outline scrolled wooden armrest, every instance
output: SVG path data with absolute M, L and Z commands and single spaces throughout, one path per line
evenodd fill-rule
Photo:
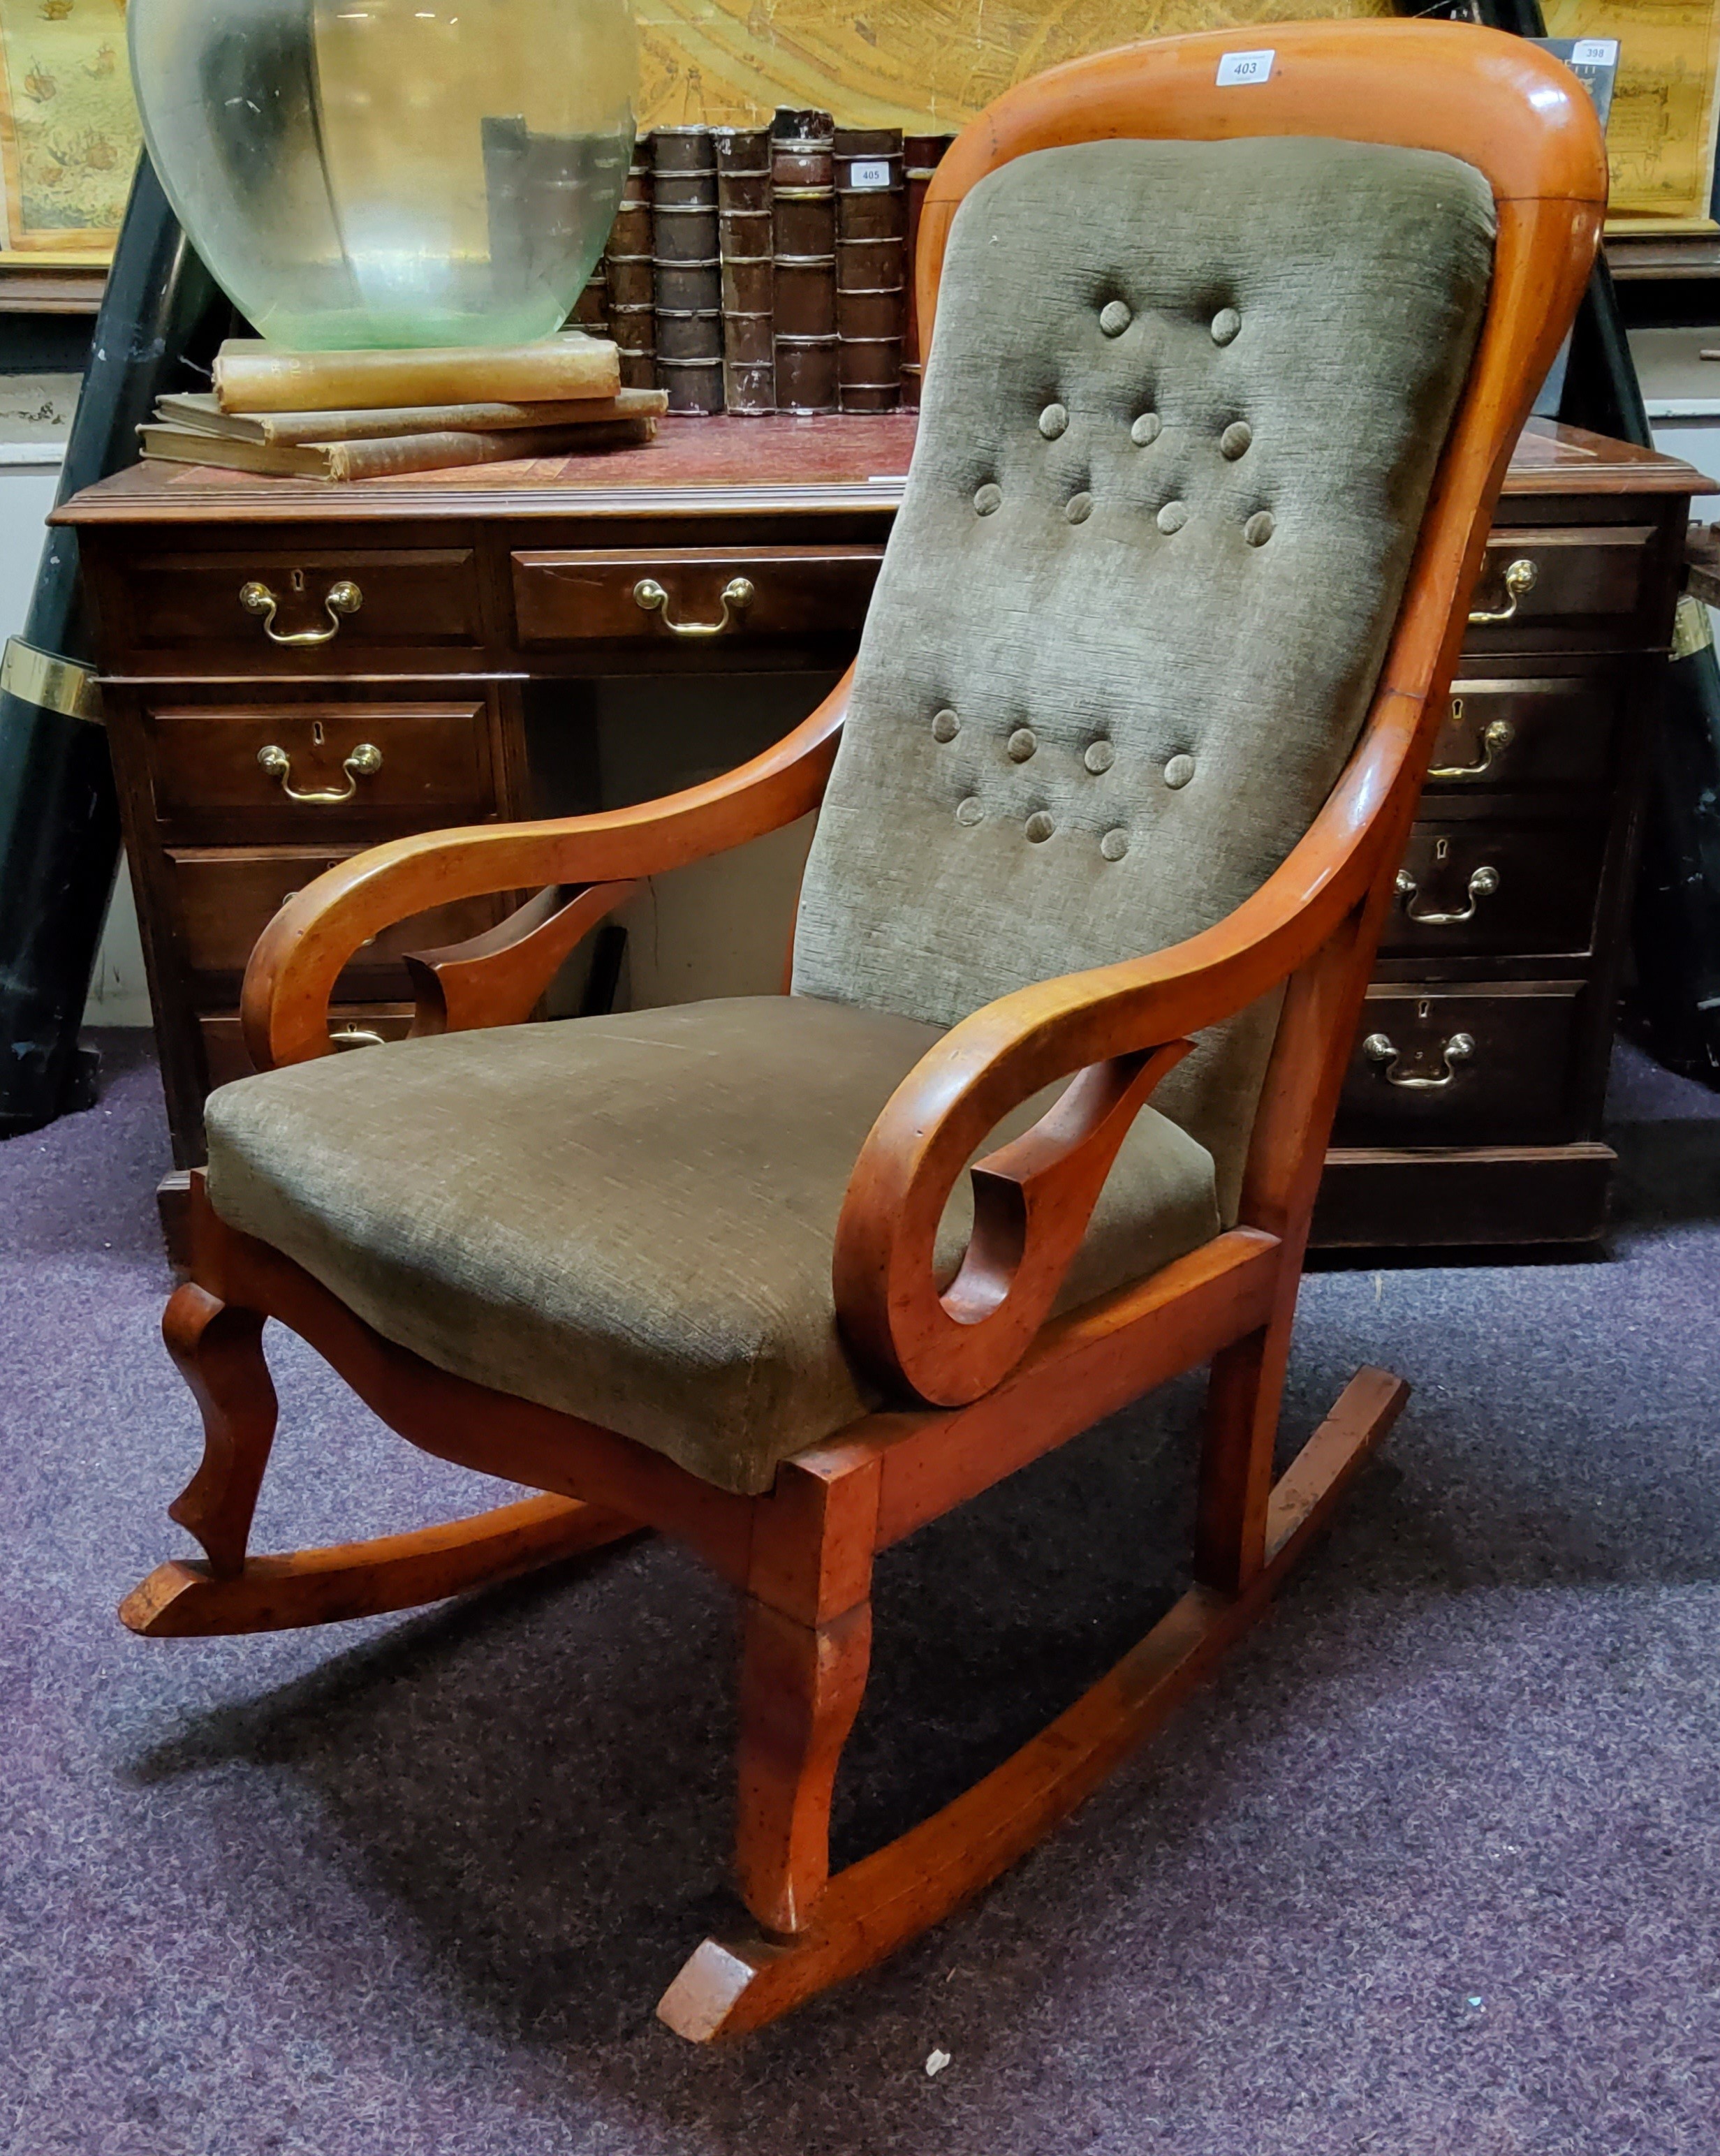
M 505 891 L 546 886 L 512 921 L 466 945 L 422 957 L 420 992 L 433 996 L 454 984 L 455 1002 L 444 994 L 439 1024 L 473 1023 L 472 969 L 486 971 L 502 1005 L 522 1016 L 575 942 L 640 880 L 735 847 L 797 819 L 820 802 L 847 708 L 851 670 L 813 714 L 770 749 L 719 778 L 670 796 L 614 812 L 521 824 L 483 825 L 412 835 L 372 849 L 312 880 L 273 917 L 252 951 L 241 1004 L 247 1049 L 259 1070 L 331 1053 L 326 1012 L 340 973 L 356 952 L 381 930 L 429 908 Z M 426 972 L 441 989 L 425 988 Z
M 885 1106 L 860 1152 L 845 1201 L 834 1250 L 837 1319 L 850 1345 L 887 1383 L 939 1406 L 965 1405 L 1006 1377 L 1050 1313 L 1117 1150 L 1155 1085 L 1190 1048 L 1189 1036 L 1238 1013 L 1307 963 L 1365 897 L 1400 835 L 1399 782 L 1417 738 L 1422 700 L 1386 691 L 1337 788 L 1303 839 L 1261 888 L 1211 929 L 1155 953 L 1035 984 L 1000 998 L 957 1024 L 919 1061 Z M 974 1229 L 958 1276 L 940 1292 L 933 1268 L 937 1233 L 956 1179 L 1004 1119 L 1049 1085 L 1074 1080 L 1029 1132 L 973 1164 Z
M 458 945 L 407 955 L 404 962 L 414 988 L 416 1009 L 411 1031 L 413 1036 L 509 1024 L 526 1020 L 566 957 L 592 929 L 644 886 L 637 880 L 545 888 L 498 925 Z

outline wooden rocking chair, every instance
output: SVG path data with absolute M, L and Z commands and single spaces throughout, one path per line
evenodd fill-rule
M 928 195 L 916 270 L 922 321 L 937 321 L 916 456 L 855 670 L 819 711 L 769 752 L 707 785 L 622 812 L 402 839 L 323 874 L 284 907 L 256 947 L 244 986 L 245 1035 L 262 1074 L 213 1096 L 189 1278 L 167 1309 L 167 1340 L 203 1413 L 205 1458 L 172 1512 L 208 1554 L 160 1566 L 121 1611 L 149 1636 L 246 1632 L 408 1608 L 653 1527 L 693 1548 L 743 1593 L 737 1877 L 757 1929 L 696 1948 L 659 2009 L 696 2039 L 749 2029 L 884 1956 L 993 1878 L 1071 1810 L 1252 1624 L 1402 1404 L 1400 1381 L 1364 1369 L 1276 1482 L 1273 1443 L 1308 1223 L 1338 1088 L 1507 455 L 1589 275 L 1606 194 L 1600 133 L 1576 80 L 1535 47 L 1481 28 L 1377 23 L 1274 25 L 1266 74 L 1230 82 L 1225 33 L 1137 45 L 1066 64 L 1005 95 L 958 139 Z M 939 1814 L 831 1878 L 827 1835 L 834 1774 L 866 1681 L 875 1554 L 1177 1373 L 1212 1363 L 1191 1592 L 1052 1727 Z M 820 807 L 788 994 L 545 1024 L 526 1021 L 572 947 L 642 879 L 748 840 Z M 266 1316 L 303 1335 L 396 1431 L 428 1451 L 547 1494 L 424 1532 L 270 1558 L 245 1547 L 276 1408 L 259 1338 Z M 413 1038 L 333 1057 L 326 1014 L 339 973 L 367 937 L 433 905 L 541 886 L 540 896 L 486 937 L 416 960 Z

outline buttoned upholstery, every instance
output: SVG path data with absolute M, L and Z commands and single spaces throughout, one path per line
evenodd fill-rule
M 1425 499 L 1486 302 L 1495 220 L 1488 185 L 1474 169 L 1442 155 L 1331 141 L 1276 138 L 1216 142 L 1097 141 L 1015 158 L 972 189 L 955 218 L 942 273 L 916 454 L 865 629 L 849 716 L 804 885 L 793 978 L 797 989 L 946 1025 L 1018 986 L 1172 944 L 1223 917 L 1281 863 L 1326 798 L 1359 730 L 1396 611 Z M 1225 1217 L 1232 1217 L 1276 1003 L 1206 1037 L 1154 1097 L 1214 1155 Z
M 768 1488 L 778 1460 L 846 1425 L 882 1399 L 851 1366 L 837 1333 L 830 1265 L 836 1224 L 856 1153 L 890 1093 L 938 1035 L 936 1027 L 811 998 L 773 996 L 412 1040 L 290 1067 L 220 1088 L 208 1101 L 210 1199 L 223 1219 L 292 1256 L 386 1337 L 476 1383 L 591 1419 L 657 1448 L 708 1481 L 746 1493 Z M 1062 1299 L 1066 1306 L 1155 1268 L 1217 1232 L 1211 1160 L 1174 1125 L 1148 1110 L 1132 1129 Z M 963 1178 L 940 1237 L 940 1265 L 952 1274 L 972 1222 Z

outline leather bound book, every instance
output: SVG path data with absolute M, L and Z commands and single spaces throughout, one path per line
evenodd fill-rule
M 609 336 L 607 258 L 601 257 L 579 295 L 570 319 L 572 324 L 596 336 Z
M 625 154 L 613 140 L 593 135 L 562 136 L 531 131 L 521 117 L 485 116 L 480 124 L 488 213 L 490 258 L 500 279 L 552 285 L 571 244 L 581 239 L 585 206 L 594 194 L 607 198 L 626 162 Z M 588 306 L 568 317 L 588 328 L 603 329 L 603 319 Z
M 296 353 L 253 339 L 228 339 L 219 348 L 213 368 L 213 388 L 219 410 L 227 413 L 295 413 L 484 402 L 528 402 L 614 398 L 619 388 L 618 354 L 613 343 L 566 330 L 552 337 L 512 346 L 383 348 Z
M 732 413 L 767 414 L 777 408 L 773 347 L 772 158 L 769 130 L 713 130 L 717 192 L 726 408 Z
M 670 412 L 709 413 L 723 410 L 722 329 L 716 173 L 711 131 L 700 126 L 659 129 L 650 137 L 653 182 L 652 223 L 658 384 L 668 392 Z
M 655 434 L 656 419 L 649 417 L 570 427 L 557 426 L 478 432 L 427 432 L 397 437 L 299 444 L 253 442 L 147 423 L 138 429 L 145 458 L 151 460 L 288 476 L 347 481 L 490 463 L 604 451 L 645 444 Z
M 834 121 L 826 111 L 779 109 L 773 125 L 773 337 L 778 408 L 787 412 L 816 413 L 837 409 L 836 226 L 834 176 Z
M 605 254 L 610 332 L 619 353 L 620 382 L 623 388 L 650 388 L 657 386 L 655 358 L 655 347 L 651 228 L 651 173 L 649 158 L 649 137 L 637 144 Z
M 656 390 L 621 390 L 614 397 L 526 401 L 502 400 L 414 406 L 254 413 L 224 413 L 212 393 L 174 393 L 158 398 L 151 426 L 272 447 L 305 446 L 372 439 L 389 439 L 419 433 L 454 434 L 607 424 L 616 420 L 660 418 L 665 408 L 665 393 Z
M 929 184 L 937 165 L 954 139 L 953 134 L 906 136 L 904 141 L 906 198 L 906 289 L 902 377 L 903 403 L 911 407 L 919 406 L 923 360 L 920 347 L 916 296 L 916 259 L 920 216 Z
M 875 412 L 895 409 L 901 401 L 904 314 L 906 206 L 903 175 L 903 139 L 899 129 L 836 129 L 833 141 L 837 211 L 836 285 L 839 346 L 839 408 L 844 412 Z

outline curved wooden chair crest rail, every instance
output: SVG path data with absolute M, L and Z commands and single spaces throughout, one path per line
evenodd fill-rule
M 1383 1372 L 1363 1371 L 1286 1475 L 1273 1482 L 1273 1440 L 1310 1212 L 1360 1001 L 1508 454 L 1589 275 L 1604 204 L 1605 161 L 1589 104 L 1570 75 L 1530 45 L 1482 29 L 1406 23 L 1275 25 L 1271 80 L 1238 90 L 1215 80 L 1232 33 L 1142 44 L 1069 64 L 1004 95 L 958 139 L 929 192 L 916 270 L 922 320 L 933 321 L 954 212 L 985 176 L 1033 150 L 1112 140 L 1310 136 L 1446 151 L 1486 177 L 1497 216 L 1492 287 L 1359 742 L 1322 809 L 1274 875 L 1219 923 L 1170 947 L 1050 979 L 990 1001 L 947 1030 L 900 1084 L 859 1152 L 834 1241 L 834 1306 L 850 1353 L 899 1401 L 783 1461 L 764 1495 L 736 1495 L 624 1435 L 443 1372 L 372 1330 L 288 1256 L 225 1224 L 195 1190 L 192 1278 L 168 1306 L 167 1340 L 203 1409 L 206 1457 L 172 1513 L 202 1542 L 206 1562 L 165 1563 L 127 1599 L 125 1621 L 151 1637 L 253 1630 L 410 1607 L 654 1527 L 694 1547 L 745 1594 L 737 1842 L 739 1883 L 757 1928 L 698 1948 L 660 2005 L 672 2027 L 698 2039 L 750 2028 L 880 1957 L 957 1905 L 1026 1849 L 1173 1706 L 1258 1612 L 1396 1414 L 1408 1389 Z M 1191 1594 L 1050 1730 L 938 1815 L 832 1880 L 827 1876 L 830 1789 L 866 1676 L 871 1568 L 876 1553 L 1170 1376 L 1212 1362 Z M 540 895 L 489 936 L 413 961 L 421 1034 L 524 1021 L 572 946 L 644 877 L 740 844 L 817 808 L 831 773 L 853 677 L 798 728 L 753 762 L 680 796 L 608 814 L 417 836 L 382 846 L 317 878 L 280 912 L 255 948 L 244 991 L 246 1040 L 261 1069 L 327 1055 L 330 998 L 347 958 L 382 927 L 456 898 L 537 887 Z M 396 1430 L 429 1451 L 540 1489 L 541 1498 L 431 1531 L 276 1558 L 247 1556 L 247 1532 L 275 1419 L 259 1335 L 266 1314 L 301 1332 Z M 1057 1294 L 1130 1122 L 1196 1034 L 1283 985 L 1282 1009 L 1247 1148 L 1235 1224 L 1144 1278 L 1060 1312 Z M 947 1194 L 999 1122 L 1058 1080 L 1072 1080 L 1049 1112 L 975 1168 L 975 1221 L 965 1260 L 941 1291 L 933 1247 Z

